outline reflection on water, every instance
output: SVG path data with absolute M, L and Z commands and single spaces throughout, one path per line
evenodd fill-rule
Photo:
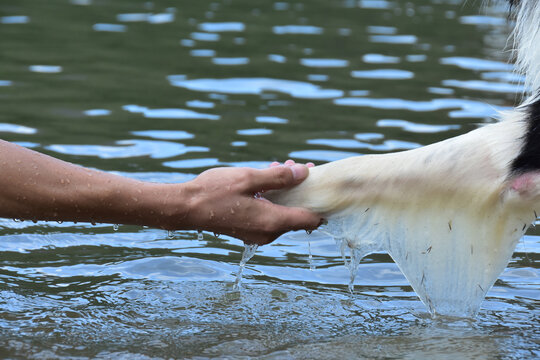
M 211 166 L 267 167 L 272 161 L 290 158 L 321 163 L 358 155 L 411 149 L 466 132 L 515 103 L 523 89 L 523 77 L 514 74 L 503 49 L 508 31 L 504 6 L 490 6 L 484 15 L 474 2 L 423 0 L 408 2 L 379 0 L 294 2 L 208 1 L 101 2 L 89 0 L 28 2 L 5 0 L 0 3 L 0 28 L 5 55 L 0 61 L 1 137 L 79 164 L 146 181 L 185 182 Z M 396 265 L 384 254 L 372 254 L 359 265 L 354 294 L 348 294 L 349 273 L 333 240 L 321 233 L 291 232 L 258 251 L 245 267 L 242 291 L 232 289 L 244 245 L 234 238 L 190 231 L 176 231 L 173 239 L 156 229 L 101 224 L 41 222 L 36 224 L 0 218 L 0 347 L 5 358 L 277 358 L 281 359 L 392 358 L 538 358 L 539 231 L 533 228 L 518 246 L 512 260 L 490 292 L 476 321 L 449 319 L 431 320 Z

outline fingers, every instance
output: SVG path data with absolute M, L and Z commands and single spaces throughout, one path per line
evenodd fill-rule
M 285 188 L 287 187 L 296 185 L 302 182 L 309 174 L 309 170 L 306 165 L 295 164 L 291 166 L 276 166 L 261 170 L 254 171 L 251 179 L 252 183 L 248 186 L 250 191 L 272 190 Z
M 288 159 L 284 164 L 284 165 L 289 166 L 291 166 L 295 164 L 294 160 Z M 275 161 L 269 165 L 269 167 L 273 167 L 281 165 L 279 162 Z M 308 168 L 314 167 L 316 165 L 312 162 L 309 162 L 305 164 Z

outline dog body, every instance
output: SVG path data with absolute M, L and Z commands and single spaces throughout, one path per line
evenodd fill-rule
M 476 314 L 485 295 L 507 264 L 518 241 L 540 213 L 540 99 L 532 95 L 520 107 L 502 115 L 502 122 L 485 126 L 460 136 L 414 150 L 389 154 L 354 157 L 312 168 L 308 179 L 291 190 L 268 193 L 269 199 L 283 205 L 305 207 L 322 214 L 328 219 L 328 224 L 323 230 L 346 243 L 359 258 L 373 252 L 387 251 L 403 272 L 421 299 L 433 314 L 472 316 Z M 540 3 L 536 0 L 514 1 L 512 5 L 516 14 L 517 24 L 514 32 L 518 66 L 527 73 L 528 87 L 533 94 L 540 94 Z

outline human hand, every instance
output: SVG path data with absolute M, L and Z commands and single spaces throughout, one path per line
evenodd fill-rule
M 268 169 L 260 170 L 245 168 L 216 168 L 205 171 L 190 183 L 191 187 L 191 199 L 190 210 L 185 219 L 187 223 L 193 224 L 199 229 L 230 235 L 242 239 L 245 243 L 268 244 L 284 233 L 291 230 L 312 230 L 318 227 L 323 220 L 319 215 L 302 208 L 286 207 L 274 204 L 258 195 L 268 190 L 284 189 L 301 183 L 308 175 L 309 171 L 307 166 L 296 164 L 291 160 L 284 165 L 274 164 Z

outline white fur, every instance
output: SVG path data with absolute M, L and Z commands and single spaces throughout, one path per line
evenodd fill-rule
M 512 36 L 514 45 L 513 50 L 517 65 L 520 71 L 526 75 L 526 84 L 531 94 L 536 95 L 540 94 L 540 1 L 536 0 L 522 0 L 517 6 L 515 14 L 516 24 Z
M 308 179 L 292 190 L 268 193 L 270 200 L 283 205 L 305 207 L 322 214 L 330 221 L 323 230 L 348 244 L 359 258 L 375 251 L 386 251 L 391 255 L 421 299 L 433 313 L 462 316 L 474 316 L 487 292 L 508 263 L 517 242 L 540 212 L 540 172 L 512 176 L 509 171 L 511 162 L 519 155 L 527 125 L 524 111 L 517 109 L 504 115 L 502 122 L 482 127 L 467 134 L 411 151 L 380 155 L 369 155 L 345 159 L 312 168 Z M 517 23 L 514 33 L 518 67 L 527 75 L 529 89 L 537 95 L 540 91 L 540 0 L 523 0 L 517 9 Z
M 508 262 L 517 242 L 536 217 L 534 212 L 540 208 L 540 174 L 534 178 L 531 185 L 508 177 L 508 165 L 519 152 L 520 146 L 519 137 L 523 134 L 525 125 L 519 112 L 506 115 L 506 121 L 483 127 L 464 135 L 428 146 L 405 152 L 349 158 L 313 168 L 307 180 L 291 190 L 267 195 L 271 200 L 280 204 L 305 207 L 322 214 L 330 221 L 323 230 L 336 238 L 345 240 L 361 257 L 376 251 L 385 251 L 389 253 L 432 313 L 461 316 L 474 316 L 486 294 Z

